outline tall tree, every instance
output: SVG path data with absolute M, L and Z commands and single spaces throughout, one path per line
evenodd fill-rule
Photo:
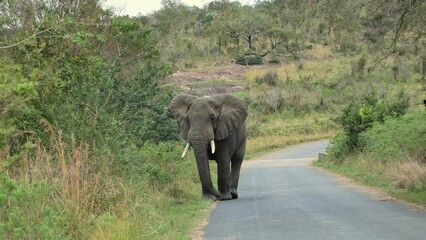
M 254 50 L 254 42 L 258 36 L 266 33 L 268 29 L 270 29 L 274 21 L 266 14 L 261 11 L 257 8 L 252 7 L 248 6 L 244 6 L 239 10 L 238 14 L 238 18 L 240 30 L 241 35 L 247 43 L 250 50 Z

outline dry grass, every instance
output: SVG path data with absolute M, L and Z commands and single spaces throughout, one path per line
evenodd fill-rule
M 331 58 L 333 59 L 319 60 L 313 60 L 305 61 L 303 64 L 303 69 L 301 73 L 311 74 L 316 77 L 314 78 L 317 79 L 332 79 L 336 77 L 337 76 L 341 75 L 340 73 L 350 72 L 350 65 L 348 60 L 342 61 L 342 59 L 336 58 Z
M 265 132 L 270 133 L 279 133 L 283 130 L 297 131 L 298 133 L 307 134 L 311 133 L 312 131 L 321 126 L 325 126 L 326 124 L 330 122 L 330 118 L 326 115 L 318 113 L 313 113 L 303 117 L 298 117 L 300 118 L 295 117 L 292 119 L 288 119 L 277 117 L 268 121 L 267 123 L 263 124 L 263 128 Z
M 399 189 L 426 190 L 426 165 L 421 163 L 421 162 L 411 158 L 404 161 L 396 163 L 393 167 L 390 168 L 389 176 L 392 181 L 392 185 L 396 188 Z
M 330 47 L 327 47 L 323 45 L 317 44 L 313 44 L 312 47 L 313 48 L 309 51 L 307 51 L 306 56 L 307 56 L 312 59 L 317 59 L 319 60 L 324 59 L 328 59 L 332 58 L 334 54 L 333 53 Z
M 54 207 L 65 216 L 67 220 L 67 227 L 71 235 L 78 239 L 83 239 L 89 230 L 87 223 L 88 221 L 110 209 L 115 205 L 123 192 L 123 186 L 120 179 L 114 179 L 109 176 L 107 178 L 107 172 L 100 169 L 95 156 L 91 153 L 89 144 L 82 142 L 78 142 L 72 134 L 69 141 L 64 140 L 64 135 L 61 130 L 55 131 L 47 121 L 42 121 L 46 131 L 50 136 L 50 147 L 46 148 L 38 138 L 33 140 L 35 149 L 25 156 L 20 162 L 19 167 L 12 167 L 8 169 L 9 175 L 16 179 L 21 183 L 27 186 L 30 190 L 34 183 L 40 182 L 49 186 L 50 192 L 50 199 Z M 41 208 L 44 206 L 32 206 L 35 208 Z
M 274 66 L 258 68 L 247 71 L 244 75 L 244 77 L 248 84 L 250 84 L 254 83 L 256 78 L 261 77 L 263 77 L 266 73 L 271 72 L 275 72 L 277 73 L 278 79 L 287 79 L 287 77 L 292 75 L 296 73 L 297 71 L 297 65 L 293 63 L 286 63 L 288 64 L 274 65 Z
M 282 81 L 306 81 L 302 76 L 312 76 L 313 81 L 317 81 L 320 79 L 329 80 L 348 72 L 351 70 L 351 61 L 357 60 L 346 57 L 340 57 L 333 55 L 330 48 L 318 45 L 314 45 L 313 49 L 305 52 L 306 60 L 302 60 L 298 62 L 290 62 L 272 66 L 253 69 L 246 72 L 244 76 L 248 84 L 253 84 L 256 78 L 263 77 L 268 72 L 276 72 L 278 77 Z

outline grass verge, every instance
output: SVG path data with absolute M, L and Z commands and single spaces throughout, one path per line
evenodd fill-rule
M 183 239 L 188 239 L 192 232 L 202 220 L 208 214 L 208 210 L 212 203 L 211 201 L 204 201 L 198 198 L 179 203 L 171 199 L 162 192 L 153 193 L 151 201 L 143 201 L 143 199 L 139 199 L 139 206 L 134 206 L 134 202 L 129 203 L 131 206 L 123 206 L 121 216 L 107 216 L 98 223 L 100 227 L 92 234 L 91 239 L 124 239 Z M 134 212 L 128 212 L 129 210 Z
M 364 153 L 359 153 L 347 158 L 342 164 L 336 164 L 324 159 L 314 162 L 315 166 L 323 168 L 335 173 L 341 174 L 351 178 L 358 182 L 380 190 L 392 197 L 421 205 L 426 207 L 426 191 L 416 188 L 416 186 L 406 188 L 402 188 L 397 184 L 401 184 L 401 179 L 406 178 L 408 179 L 402 181 L 406 183 L 426 176 L 424 168 L 417 165 L 417 161 L 409 161 L 411 160 L 395 163 L 380 163 L 375 158 Z
M 201 187 L 199 183 L 196 164 L 193 154 L 189 154 L 186 158 L 180 159 L 182 147 L 175 143 L 167 143 L 156 145 L 146 145 L 144 149 L 133 149 L 129 155 L 143 157 L 141 158 L 129 159 L 131 169 L 125 171 L 130 173 L 125 183 L 128 193 L 123 199 L 116 215 L 107 215 L 98 219 L 95 225 L 98 226 L 91 235 L 91 239 L 187 239 L 193 231 L 207 214 L 212 202 L 201 200 Z M 148 178 L 137 176 L 150 176 Z M 141 165 L 141 160 L 146 162 Z

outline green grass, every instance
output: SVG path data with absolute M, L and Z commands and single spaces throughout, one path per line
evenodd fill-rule
M 421 192 L 417 192 L 391 191 L 391 196 L 392 196 L 399 199 L 403 199 L 407 201 L 416 203 L 421 204 L 424 206 L 426 206 L 426 193 L 425 191 Z
M 173 174 L 171 181 L 162 184 L 155 181 L 151 181 L 147 182 L 142 179 L 135 179 L 131 182 L 127 184 L 129 192 L 123 200 L 116 216 L 109 216 L 100 219 L 95 225 L 99 227 L 91 234 L 91 239 L 187 239 L 191 233 L 205 217 L 212 202 L 201 199 L 201 188 L 198 182 L 198 178 L 195 161 L 191 153 L 184 159 L 180 159 L 180 154 L 176 153 L 181 150 L 178 146 L 177 150 L 170 154 L 171 158 L 175 159 L 177 168 L 179 172 L 173 172 L 173 166 L 169 164 L 163 165 L 167 172 Z M 151 156 L 154 161 L 156 156 Z
M 384 167 L 375 163 L 371 161 L 366 161 L 362 156 L 358 156 L 346 160 L 342 165 L 335 164 L 321 160 L 315 162 L 315 166 L 323 167 L 330 170 L 344 175 L 352 178 L 359 182 L 360 182 L 369 186 L 380 187 L 384 187 L 389 185 L 383 175 Z
M 161 196 L 160 199 L 156 199 L 154 203 L 141 205 L 142 209 L 130 216 L 125 215 L 120 217 L 107 219 L 103 224 L 99 224 L 101 227 L 91 235 L 91 239 L 112 239 L 110 240 L 120 239 L 188 239 L 188 237 L 203 219 L 207 214 L 212 202 L 199 199 L 178 203 L 168 200 Z M 127 211 L 133 207 L 128 206 L 122 211 Z

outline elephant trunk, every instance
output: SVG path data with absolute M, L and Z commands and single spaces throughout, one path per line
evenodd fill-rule
M 193 144 L 193 148 L 197 164 L 198 171 L 201 183 L 202 184 L 203 194 L 205 197 L 209 197 L 209 195 L 212 195 L 216 197 L 220 197 L 217 191 L 214 187 L 211 178 L 210 170 L 209 166 L 209 162 L 207 151 L 207 144 L 203 144 L 199 142 L 196 143 L 198 144 Z

